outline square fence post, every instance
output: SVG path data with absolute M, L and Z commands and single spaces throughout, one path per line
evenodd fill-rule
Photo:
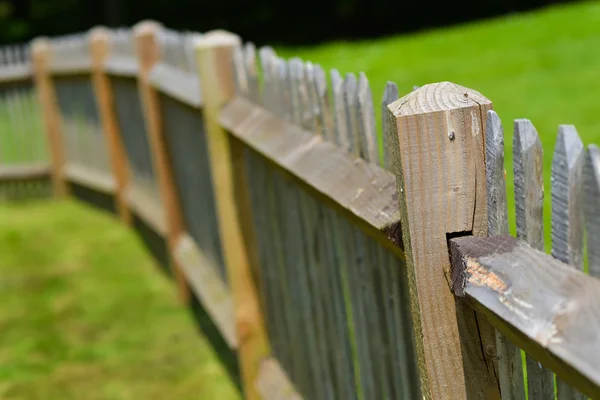
M 165 142 L 161 111 L 158 92 L 150 85 L 149 75 L 153 67 L 160 59 L 159 33 L 162 28 L 160 24 L 152 21 L 144 21 L 134 26 L 135 44 L 139 67 L 138 82 L 139 93 L 141 98 L 153 167 L 156 172 L 156 177 L 162 201 L 164 206 L 167 226 L 167 240 L 171 265 L 179 286 L 180 296 L 185 303 L 189 300 L 189 288 L 182 270 L 173 257 L 179 237 L 184 233 L 182 213 L 173 178 L 173 173 L 167 146 Z
M 257 291 L 252 275 L 251 267 L 256 258 L 256 247 L 249 232 L 251 213 L 247 183 L 245 179 L 242 144 L 232 139 L 219 123 L 219 115 L 221 108 L 234 96 L 234 81 L 232 65 L 232 56 L 235 47 L 241 44 L 240 37 L 223 31 L 212 31 L 196 40 L 195 45 L 202 93 L 204 117 L 219 228 L 228 277 L 234 300 L 236 329 L 238 337 L 238 355 L 240 362 L 242 382 L 246 399 L 261 399 L 255 386 L 260 364 L 268 355 L 268 343 Z
M 126 202 L 124 191 L 129 182 L 129 169 L 126 155 L 119 131 L 119 126 L 115 114 L 113 92 L 109 79 L 104 70 L 104 64 L 110 49 L 110 30 L 99 27 L 92 30 L 90 36 L 90 42 L 92 61 L 92 79 L 103 131 L 108 147 L 112 172 L 116 183 L 115 201 L 117 210 L 121 219 L 125 224 L 130 225 L 132 221 L 131 212 Z
M 447 242 L 450 237 L 469 235 L 487 236 L 486 175 L 484 145 L 484 132 L 488 110 L 492 108 L 491 102 L 475 91 L 447 82 L 424 85 L 388 106 L 390 122 L 390 143 L 393 147 L 398 188 L 412 312 L 423 397 L 427 399 L 500 399 L 495 352 L 495 335 L 493 327 L 484 318 L 479 316 L 452 292 L 452 274 Z
M 51 76 L 49 68 L 51 53 L 49 40 L 45 38 L 38 38 L 33 41 L 31 49 L 35 85 L 38 93 L 48 145 L 50 153 L 51 169 L 51 178 L 55 195 L 63 196 L 69 194 L 69 189 L 65 177 L 65 162 L 66 164 L 64 145 L 62 137 L 60 113 L 57 104 L 55 89 Z

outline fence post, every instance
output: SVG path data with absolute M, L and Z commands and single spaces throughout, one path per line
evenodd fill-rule
M 92 61 L 92 78 L 103 131 L 107 141 L 112 172 L 116 183 L 116 188 L 115 199 L 118 212 L 123 222 L 128 225 L 131 224 L 132 219 L 131 214 L 126 202 L 124 193 L 129 181 L 129 172 L 125 150 L 120 138 L 119 128 L 114 111 L 114 101 L 112 88 L 109 79 L 104 70 L 104 63 L 110 50 L 110 33 L 108 29 L 99 27 L 92 30 L 90 36 L 90 42 Z
M 62 138 L 60 113 L 58 109 L 54 85 L 50 74 L 49 67 L 51 53 L 49 40 L 46 38 L 39 38 L 34 40 L 31 47 L 33 68 L 35 84 L 38 96 L 40 102 L 47 140 L 48 148 L 50 152 L 51 168 L 51 178 L 55 195 L 63 196 L 69 194 L 69 189 L 64 175 L 65 159 L 65 152 Z
M 238 352 L 245 395 L 250 400 L 261 398 L 254 387 L 261 361 L 268 355 L 268 344 L 257 291 L 251 275 L 251 260 L 255 250 L 251 244 L 248 236 L 244 235 L 244 224 L 240 221 L 248 216 L 250 210 L 242 206 L 239 200 L 249 198 L 246 184 L 243 179 L 243 151 L 241 143 L 231 139 L 218 122 L 220 109 L 234 96 L 234 80 L 232 66 L 232 58 L 234 47 L 242 45 L 239 36 L 223 31 L 212 31 L 198 39 L 195 43 L 203 102 L 203 112 L 207 138 L 219 228 L 228 276 L 234 299 L 236 329 L 238 337 Z
M 423 86 L 389 105 L 390 137 L 393 147 L 402 221 L 403 238 L 408 269 L 411 304 L 423 397 L 429 399 L 487 399 L 500 398 L 499 387 L 496 376 L 495 337 L 493 328 L 486 320 L 476 315 L 461 299 L 455 298 L 451 290 L 452 275 L 447 242 L 450 237 L 469 235 L 487 236 L 487 219 L 484 132 L 488 110 L 492 108 L 491 102 L 475 91 L 447 82 Z
M 135 44 L 139 68 L 138 77 L 138 85 L 143 108 L 146 130 L 148 136 L 153 165 L 156 175 L 161 198 L 164 206 L 167 223 L 167 240 L 170 256 L 170 262 L 178 283 L 180 295 L 183 301 L 187 302 L 189 298 L 189 288 L 182 270 L 173 257 L 178 239 L 183 232 L 183 222 L 182 213 L 173 178 L 173 172 L 171 167 L 170 158 L 164 136 L 159 95 L 150 83 L 149 76 L 152 68 L 160 59 L 159 35 L 162 28 L 160 24 L 153 21 L 144 21 L 134 26 Z

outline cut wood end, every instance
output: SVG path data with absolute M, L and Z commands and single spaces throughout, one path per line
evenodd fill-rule
M 89 39 L 91 43 L 102 42 L 107 42 L 111 39 L 112 32 L 109 28 L 102 26 L 98 26 L 93 28 L 89 31 Z
M 211 48 L 220 47 L 227 47 L 240 46 L 242 42 L 241 38 L 237 35 L 228 31 L 224 30 L 213 30 L 197 37 L 193 38 L 193 44 L 194 48 L 199 49 Z
M 50 47 L 50 42 L 49 38 L 45 37 L 41 37 L 34 39 L 31 43 L 31 48 L 32 54 L 34 54 L 48 51 Z
M 537 145 L 541 147 L 541 142 L 537 131 L 531 121 L 527 119 L 516 119 L 514 122 L 514 139 L 516 144 L 519 149 L 523 150 L 528 149 L 533 146 Z
M 140 22 L 133 26 L 133 32 L 136 37 L 140 37 L 157 34 L 163 29 L 163 25 L 158 22 L 153 20 L 145 20 Z
M 482 105 L 488 105 L 492 102 L 477 91 L 449 82 L 440 82 L 425 85 L 409 93 L 403 97 L 390 104 L 388 107 L 396 117 L 457 109 Z

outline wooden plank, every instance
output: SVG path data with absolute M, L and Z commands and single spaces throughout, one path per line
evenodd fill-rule
M 153 88 L 169 96 L 174 98 L 183 103 L 195 108 L 200 108 L 202 105 L 200 86 L 197 75 L 183 71 L 165 63 L 160 62 L 152 68 L 149 77 L 149 81 Z
M 167 232 L 167 225 L 165 213 L 161 203 L 152 192 L 139 186 L 131 183 L 124 191 L 124 197 L 127 204 L 135 213 L 139 217 L 161 236 L 166 238 Z
M 149 76 L 153 66 L 159 61 L 160 53 L 158 45 L 158 36 L 161 29 L 160 25 L 151 21 L 145 21 L 136 25 L 134 30 L 138 61 L 140 68 L 138 79 L 138 85 L 143 107 L 146 130 L 148 136 L 153 169 L 156 175 L 160 196 L 165 208 L 165 215 L 167 226 L 166 238 L 172 256 L 175 250 L 179 236 L 184 233 L 184 225 L 182 213 L 173 176 L 172 166 L 169 158 L 163 125 L 159 96 L 158 92 L 152 88 L 149 82 Z M 187 303 L 189 299 L 189 289 L 181 269 L 174 260 L 171 260 L 173 271 L 178 283 L 179 293 L 182 300 Z
M 600 277 L 600 202 L 597 200 L 600 199 L 600 151 L 596 145 L 589 145 L 585 157 L 585 162 L 583 171 L 584 181 L 584 209 L 587 234 L 587 249 L 589 274 L 596 277 Z
M 10 84 L 10 83 L 26 81 L 32 79 L 33 75 L 32 66 L 28 63 L 22 63 L 24 64 L 12 65 L 3 65 L 0 71 L 0 85 Z
M 360 158 L 360 141 L 359 137 L 360 133 L 359 129 L 358 114 L 356 111 L 358 107 L 358 84 L 356 75 L 352 73 L 348 73 L 343 82 L 343 96 L 345 111 L 346 124 L 348 139 L 346 150 L 355 156 Z
M 315 135 L 280 119 L 260 107 L 255 106 L 242 98 L 235 98 L 224 107 L 220 114 L 220 124 L 236 137 L 271 161 L 301 180 L 304 184 L 333 201 L 340 211 L 344 210 L 362 223 L 379 231 L 392 233 L 396 231 L 400 218 L 396 197 L 395 179 L 392 174 L 375 165 L 356 159 L 343 150 Z
M 58 107 L 56 101 L 55 89 L 48 70 L 49 65 L 50 45 L 47 39 L 41 38 L 35 40 L 32 45 L 32 57 L 35 80 L 44 122 L 46 135 L 51 157 L 53 190 L 56 195 L 62 196 L 68 194 L 68 189 L 64 176 L 65 154 L 62 141 L 61 126 Z
M 449 398 L 500 398 L 496 375 L 494 335 L 492 327 L 482 318 L 478 318 L 461 300 L 454 297 L 448 285 L 450 263 L 448 258 L 447 235 L 454 233 L 469 233 L 478 236 L 487 235 L 487 216 L 484 153 L 484 129 L 491 102 L 475 91 L 447 82 L 424 85 L 388 106 L 395 120 L 392 128 L 396 130 L 395 161 L 399 191 L 403 238 L 406 255 L 415 339 L 419 363 L 422 395 L 425 399 Z
M 600 300 L 600 281 L 585 274 L 535 249 L 523 242 L 509 236 L 487 238 L 463 237 L 450 240 L 450 248 L 454 270 L 452 279 L 455 293 L 459 296 L 464 296 L 475 309 L 483 314 L 511 340 L 545 366 L 555 371 L 558 377 L 593 398 L 600 398 L 600 365 L 597 361 L 600 345 L 597 334 L 600 323 L 600 310 L 597 306 Z
M 583 145 L 573 125 L 560 125 L 552 165 L 552 255 L 559 260 L 576 268 L 583 271 L 583 240 L 582 199 L 581 195 L 582 181 Z M 583 399 L 587 398 L 574 388 L 557 378 L 556 382 L 558 399 Z M 550 391 L 548 395 L 554 395 Z
M 350 142 L 345 111 L 344 92 L 344 82 L 340 74 L 335 68 L 330 71 L 330 77 L 332 88 L 332 98 L 334 121 L 334 130 L 335 144 L 336 144 L 344 149 L 348 149 L 350 145 Z
M 244 60 L 248 85 L 248 99 L 255 104 L 260 104 L 260 94 L 259 89 L 258 74 L 256 62 L 256 48 L 254 44 L 248 41 L 244 47 Z
M 519 119 L 514 121 L 513 154 L 513 160 L 517 234 L 517 238 L 522 239 L 538 250 L 544 251 L 544 233 L 543 210 L 544 191 L 543 184 L 543 152 L 540 138 L 533 124 L 528 119 Z M 554 378 L 552 372 L 542 366 L 527 354 L 526 358 L 527 378 L 527 391 L 533 395 L 539 394 L 543 397 L 554 393 Z
M 383 141 L 383 160 L 384 168 L 390 172 L 394 172 L 394 157 L 392 151 L 394 147 L 393 142 L 394 144 L 393 130 L 391 130 L 390 125 L 394 122 L 390 122 L 391 115 L 388 112 L 388 105 L 397 100 L 399 96 L 397 86 L 395 82 L 388 81 L 385 87 L 383 97 L 381 103 L 381 118 Z
M 267 400 L 302 400 L 302 396 L 298 393 L 276 359 L 270 358 L 261 362 L 260 370 L 255 384 L 256 388 L 262 399 Z
M 126 154 L 114 108 L 114 98 L 113 89 L 108 77 L 104 72 L 103 65 L 109 53 L 110 37 L 110 32 L 102 28 L 95 28 L 90 35 L 91 49 L 93 64 L 92 77 L 97 105 L 103 132 L 107 143 L 112 172 L 115 182 L 115 199 L 118 212 L 122 221 L 128 225 L 132 222 L 130 213 L 125 200 L 124 193 L 130 179 Z
M 65 175 L 68 180 L 103 193 L 111 195 L 114 195 L 117 187 L 116 182 L 113 176 L 102 172 L 96 169 L 79 164 L 72 164 L 70 163 L 65 166 Z
M 487 115 L 486 132 L 486 173 L 488 220 L 488 236 L 508 235 L 509 231 L 504 162 L 504 132 L 500 119 L 496 113 L 490 110 Z M 503 399 L 525 399 L 525 382 L 523 374 L 521 351 L 496 329 L 496 350 L 498 358 L 498 367 L 500 388 Z
M 218 123 L 219 110 L 234 96 L 234 80 L 231 67 L 233 48 L 240 45 L 240 38 L 225 31 L 215 31 L 206 34 L 195 42 L 195 47 L 204 102 L 203 110 L 212 176 L 214 185 L 214 193 L 220 232 L 228 274 L 228 280 L 234 297 L 235 321 L 239 343 L 238 350 L 243 388 L 246 398 L 253 400 L 261 398 L 254 385 L 259 372 L 260 362 L 268 355 L 268 344 L 258 294 L 252 278 L 251 265 L 255 249 L 244 234 L 240 217 L 251 210 L 242 208 L 236 201 L 240 196 L 238 190 L 244 190 L 243 186 L 236 188 L 235 182 L 239 182 L 240 176 L 235 176 L 237 157 L 244 152 L 240 149 L 235 149 L 236 142 L 231 140 L 227 133 Z M 245 193 L 243 198 L 249 198 Z
M 360 149 L 361 157 L 367 161 L 379 164 L 380 159 L 378 150 L 374 111 L 372 95 L 368 80 L 365 74 L 361 72 L 359 76 L 357 92 L 358 119 L 360 140 Z
M 316 133 L 322 136 L 326 140 L 334 142 L 333 124 L 326 78 L 325 72 L 320 65 L 317 64 L 312 67 L 312 74 L 310 78 L 311 89 L 315 100 L 315 105 L 317 109 L 317 120 Z
M 174 255 L 178 263 L 182 268 L 188 282 L 194 292 L 201 302 L 230 348 L 236 349 L 238 345 L 235 326 L 235 319 L 232 295 L 226 284 L 219 275 L 217 267 L 213 265 L 204 255 L 189 235 L 185 234 L 180 237 L 176 246 Z
M 35 180 L 50 177 L 51 173 L 51 167 L 46 163 L 35 163 L 37 164 L 17 165 L 2 165 L 0 168 L 0 181 L 16 181 Z

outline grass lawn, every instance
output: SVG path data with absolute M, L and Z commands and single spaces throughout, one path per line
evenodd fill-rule
M 175 285 L 158 268 L 133 232 L 122 226 L 112 217 L 71 201 L 49 201 L 0 206 L 0 399 L 240 399 L 239 395 L 207 339 L 200 334 L 191 312 L 178 302 Z
M 504 122 L 506 138 L 506 164 L 509 193 L 509 209 L 514 210 L 514 199 L 512 193 L 512 121 L 516 118 L 528 118 L 533 122 L 542 138 L 546 181 L 546 221 L 550 221 L 550 167 L 558 124 L 575 124 L 585 144 L 600 142 L 600 3 L 581 3 L 567 6 L 555 6 L 533 13 L 513 15 L 456 27 L 376 40 L 353 42 L 336 42 L 310 48 L 286 48 L 277 50 L 285 57 L 298 56 L 321 64 L 325 69 L 336 68 L 342 73 L 364 71 L 370 80 L 375 102 L 379 104 L 386 81 L 391 80 L 398 84 L 401 95 L 408 93 L 413 86 L 442 81 L 451 81 L 477 90 L 490 99 Z M 514 211 L 511 225 L 514 230 Z

